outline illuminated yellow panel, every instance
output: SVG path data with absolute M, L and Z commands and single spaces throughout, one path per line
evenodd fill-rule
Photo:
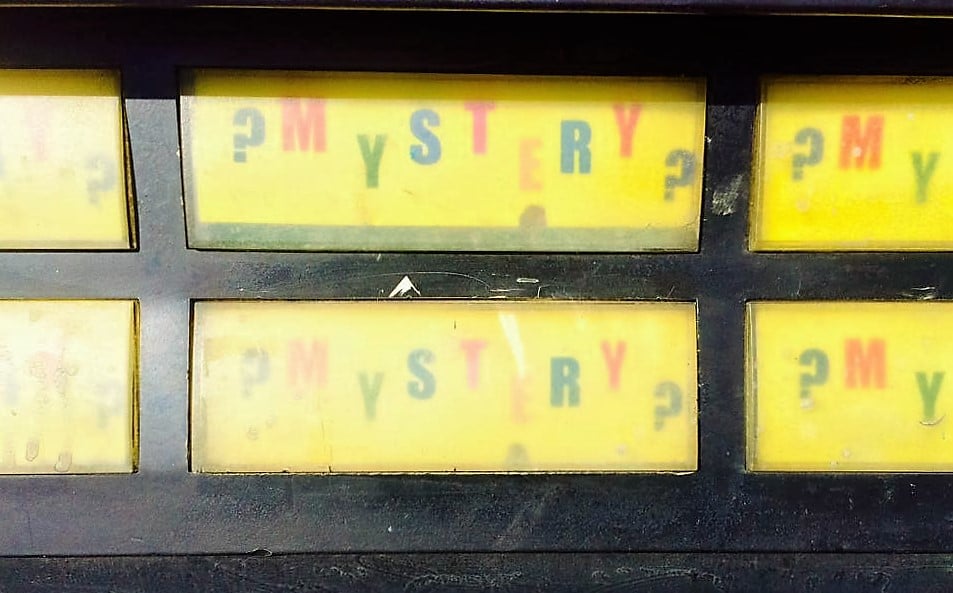
M 953 302 L 826 302 L 796 303 L 764 302 L 748 304 L 747 370 L 748 469 L 772 471 L 866 471 L 899 472 L 953 471 L 953 449 L 948 445 L 953 437 L 953 401 L 945 375 L 953 356 Z
M 697 247 L 702 171 L 705 100 L 703 81 L 682 79 L 568 78 L 208 70 L 190 72 L 181 97 L 183 152 L 191 248 L 374 250 L 540 250 L 573 251 L 693 250 Z
M 953 79 L 939 78 L 773 78 L 764 82 L 758 148 L 758 182 L 755 187 L 751 234 L 752 250 L 953 250 L 953 210 L 947 198 L 953 191 L 953 136 L 942 132 L 953 125 Z
M 128 249 L 131 245 L 128 203 L 126 189 L 119 74 L 109 71 L 0 70 L 0 121 L 4 122 L 0 136 L 0 249 Z
M 689 303 L 293 302 L 203 302 L 195 304 L 192 371 L 192 469 L 201 472 L 291 472 L 686 471 L 696 469 L 696 342 L 694 305 Z
M 0 306 L 0 325 L 3 329 L 3 338 L 0 342 L 0 474 L 95 473 L 132 472 L 134 467 L 135 371 L 136 362 L 135 303 L 130 301 L 1 301 Z

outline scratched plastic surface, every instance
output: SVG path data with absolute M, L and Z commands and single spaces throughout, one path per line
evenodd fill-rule
M 4 122 L 0 140 L 0 249 L 128 249 L 132 245 L 126 189 L 119 74 L 111 71 L 0 70 L 0 121 Z
M 748 469 L 780 471 L 877 471 L 900 472 L 953 471 L 953 425 L 945 418 L 953 413 L 953 402 L 944 376 L 953 357 L 949 336 L 953 330 L 953 302 L 905 302 L 775 303 L 761 302 L 748 304 L 747 373 Z
M 132 472 L 134 465 L 135 370 L 136 362 L 135 331 L 135 304 L 130 301 L 0 301 L 0 322 L 4 335 L 0 350 L 0 474 L 101 473 Z
M 181 97 L 184 172 L 190 247 L 243 249 L 615 251 L 696 249 L 700 211 L 705 103 L 703 80 L 413 75 L 303 72 L 200 71 L 190 72 Z
M 693 303 L 261 302 L 200 302 L 195 305 L 192 370 L 192 470 L 210 472 L 285 472 L 623 471 L 690 470 L 696 469 L 696 335 Z
M 953 161 L 947 160 L 953 152 L 953 136 L 940 132 L 953 125 L 953 78 L 816 77 L 767 79 L 763 86 L 756 183 L 752 218 L 751 247 L 755 250 L 953 250 L 953 208 L 946 198 L 953 190 Z

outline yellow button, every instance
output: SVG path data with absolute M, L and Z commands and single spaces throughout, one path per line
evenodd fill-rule
M 198 248 L 396 250 L 540 250 L 573 251 L 693 250 L 697 248 L 702 172 L 705 101 L 703 80 L 470 76 L 209 70 L 191 72 L 182 95 L 182 132 L 190 246 Z
M 755 187 L 750 246 L 755 250 L 953 250 L 953 207 L 947 198 L 953 190 L 953 135 L 943 132 L 953 126 L 953 78 L 774 78 L 764 82 L 758 148 L 758 182 Z
M 821 302 L 799 303 L 761 302 L 748 305 L 747 362 L 748 469 L 772 471 L 851 471 L 910 472 L 953 471 L 953 401 L 945 375 L 953 356 L 953 302 Z
M 132 472 L 134 467 L 135 370 L 136 364 L 135 303 L 131 301 L 1 301 L 0 306 L 0 324 L 3 328 L 3 340 L 0 344 L 0 473 L 17 474 Z
M 202 302 L 195 304 L 192 371 L 192 470 L 203 472 L 300 472 L 683 471 L 696 469 L 696 337 L 693 303 L 293 302 Z
M 131 245 L 123 140 L 119 73 L 109 71 L 0 70 L 0 121 L 4 122 L 0 136 L 0 249 L 128 249 Z

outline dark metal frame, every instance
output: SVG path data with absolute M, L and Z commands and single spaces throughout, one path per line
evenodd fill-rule
M 631 552 L 837 552 L 940 552 L 953 548 L 953 475 L 753 475 L 744 469 L 744 303 L 756 299 L 911 299 L 923 297 L 914 287 L 935 286 L 930 297 L 953 298 L 953 253 L 752 254 L 746 250 L 752 138 L 760 76 L 767 73 L 953 74 L 953 21 L 796 17 L 712 17 L 600 14 L 231 10 L 57 9 L 0 9 L 0 67 L 110 67 L 121 68 L 138 212 L 138 251 L 96 253 L 0 253 L 0 298 L 134 298 L 140 302 L 140 454 L 137 474 L 117 476 L 0 477 L 0 555 L 193 554 L 267 552 Z M 190 67 L 276 68 L 470 73 L 706 76 L 708 80 L 707 144 L 700 251 L 680 254 L 620 254 L 276 253 L 199 251 L 186 249 L 177 115 L 178 71 Z M 299 299 L 379 298 L 407 273 L 427 297 L 487 297 L 503 287 L 524 298 L 697 300 L 699 315 L 699 470 L 691 475 L 553 475 L 417 476 L 199 475 L 188 473 L 188 361 L 191 299 Z M 522 275 L 541 279 L 541 293 L 515 282 Z
M 825 14 L 848 15 L 946 17 L 952 8 L 946 0 L 561 0 L 557 2 L 553 0 L 0 0 L 0 7 L 34 6 L 38 7 L 161 8 L 167 9 L 198 8 L 291 8 L 453 10 L 482 10 L 564 12 L 661 13 L 718 15 L 744 15 L 763 14 L 804 15 Z

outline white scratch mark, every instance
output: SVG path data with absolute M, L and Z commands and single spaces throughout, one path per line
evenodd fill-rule
M 388 298 L 402 297 L 406 296 L 412 292 L 418 296 L 422 295 L 421 294 L 409 277 L 410 276 L 405 275 L 389 294 Z
M 525 277 L 518 277 L 516 280 L 517 283 L 524 283 L 537 284 L 539 283 L 539 279 L 535 278 Z
M 465 278 L 480 283 L 489 290 L 491 284 L 475 276 L 464 273 L 448 271 L 410 271 L 403 274 L 397 273 L 391 273 L 355 276 L 354 278 L 360 280 L 371 279 L 401 275 L 411 276 L 432 275 L 440 275 Z
M 730 181 L 724 189 L 715 190 L 712 201 L 712 209 L 715 214 L 721 216 L 728 216 L 735 212 L 739 200 L 744 192 L 744 185 L 745 179 L 743 174 L 738 174 Z
M 919 300 L 932 300 L 936 299 L 938 295 L 936 286 L 924 286 L 920 287 L 912 287 L 909 292 L 901 292 L 902 296 Z
M 520 334 L 517 320 L 514 314 L 501 312 L 499 315 L 501 326 L 512 351 L 517 367 L 518 378 L 522 380 L 526 377 L 527 372 L 525 356 L 525 352 Z

